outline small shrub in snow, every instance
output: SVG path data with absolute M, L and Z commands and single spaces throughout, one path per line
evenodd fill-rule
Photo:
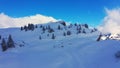
M 67 31 L 67 35 L 71 35 L 71 31 Z

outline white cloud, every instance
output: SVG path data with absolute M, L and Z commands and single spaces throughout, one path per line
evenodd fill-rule
M 54 18 L 49 16 L 45 16 L 40 14 L 35 14 L 37 15 L 23 17 L 15 18 L 9 16 L 4 14 L 5 13 L 0 13 L 0 28 L 4 28 L 13 27 L 18 27 L 26 25 L 29 23 L 40 24 L 51 22 L 53 22 L 58 21 Z
M 101 32 L 106 33 L 118 34 L 119 33 L 120 35 L 120 8 L 115 8 L 117 9 L 108 10 L 110 9 L 106 9 L 105 8 L 107 15 L 104 19 L 102 25 L 98 27 Z

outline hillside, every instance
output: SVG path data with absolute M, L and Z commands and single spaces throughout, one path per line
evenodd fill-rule
M 63 25 L 64 22 L 63 21 L 59 21 L 59 22 L 50 23 L 46 24 L 41 24 L 37 25 L 37 27 L 32 30 L 32 27 L 28 29 L 13 28 L 1 29 L 0 28 L 0 33 L 1 37 L 4 38 L 5 38 L 6 42 L 10 33 L 11 36 L 15 43 L 15 48 L 9 48 L 5 51 L 3 53 L 1 47 L 0 50 L 0 68 L 120 68 L 120 61 L 119 63 L 120 58 L 118 56 L 117 59 L 115 54 L 119 51 L 120 51 L 120 45 L 119 47 L 120 42 L 116 40 L 106 40 L 97 42 L 96 40 L 98 37 L 100 33 L 98 30 L 97 32 L 95 28 L 92 29 L 88 27 L 90 26 L 83 24 L 69 24 Z M 2 43 L 2 39 L 0 40 Z M 60 28 L 57 27 L 60 26 Z M 43 28 L 44 26 L 45 28 L 45 29 Z M 54 33 L 54 37 L 53 35 Z

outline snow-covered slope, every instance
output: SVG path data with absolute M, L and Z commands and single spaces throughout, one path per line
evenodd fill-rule
M 63 26 L 62 24 L 58 23 L 51 23 L 43 25 L 46 26 L 50 25 L 53 30 L 54 28 L 54 32 L 50 33 L 46 30 L 43 34 L 42 28 L 37 27 L 39 28 L 34 29 L 34 31 L 28 30 L 30 31 L 21 31 L 20 28 L 16 28 L 2 29 L 0 31 L 0 35 L 7 40 L 8 35 L 11 34 L 16 46 L 15 48 L 10 48 L 6 51 L 4 52 L 0 51 L 0 68 L 120 68 L 120 64 L 119 59 L 118 60 L 115 56 L 115 52 L 120 51 L 120 42 L 115 40 L 108 40 L 104 41 L 96 42 L 97 37 L 99 36 L 99 32 L 95 31 L 96 32 L 92 31 L 92 32 L 90 31 L 94 29 L 92 29 L 84 28 L 86 27 L 82 26 L 81 31 L 82 32 L 78 34 L 76 30 L 77 27 L 73 25 L 72 27 Z M 71 35 L 69 35 L 63 36 L 63 33 L 68 31 L 71 31 Z M 51 39 L 52 34 L 56 35 L 55 36 L 55 39 Z M 57 29 L 58 27 L 58 25 L 62 26 L 60 30 Z M 23 47 L 19 47 L 20 44 L 24 45 Z M 83 30 L 85 30 L 85 33 L 82 33 Z M 41 41 L 39 37 L 39 36 L 41 36 Z M 48 35 L 49 33 L 49 37 Z

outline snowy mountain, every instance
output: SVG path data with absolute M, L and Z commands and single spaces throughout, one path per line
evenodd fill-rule
M 120 52 L 119 54 L 120 48 L 120 42 L 116 40 L 107 40 L 96 42 L 98 41 L 96 41 L 99 36 L 100 32 L 95 29 L 96 28 L 91 29 L 87 24 L 67 24 L 63 21 L 60 21 L 56 22 L 50 22 L 52 23 L 33 25 L 35 24 L 29 24 L 20 28 L 14 28 L 0 29 L 1 40 L 0 41 L 2 44 L 3 38 L 4 38 L 7 44 L 10 34 L 11 36 L 11 37 L 14 42 L 15 47 L 9 48 L 7 48 L 7 50 L 3 52 L 1 47 L 0 50 L 0 68 L 120 68 L 120 61 L 119 63 L 120 57 Z

